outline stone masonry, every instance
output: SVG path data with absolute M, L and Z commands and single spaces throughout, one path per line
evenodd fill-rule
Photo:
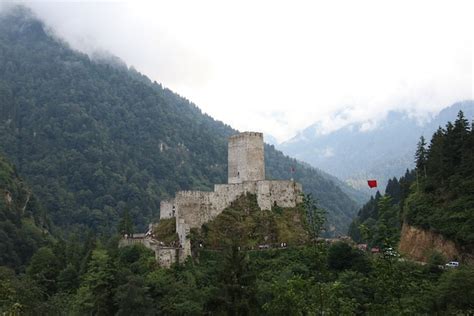
M 262 133 L 245 132 L 230 137 L 228 145 L 228 184 L 215 184 L 213 192 L 195 191 L 180 191 L 176 193 L 175 198 L 167 201 L 162 201 L 160 207 L 160 219 L 176 217 L 176 230 L 179 237 L 180 247 L 179 256 L 169 255 L 169 250 L 162 249 L 167 253 L 165 262 L 161 262 L 158 250 L 157 259 L 164 266 L 169 266 L 171 261 L 177 261 L 182 262 L 187 256 L 191 255 L 191 245 L 188 236 L 191 228 L 199 228 L 205 223 L 210 221 L 218 215 L 241 195 L 248 193 L 256 195 L 259 207 L 263 210 L 271 210 L 272 206 L 276 205 L 280 207 L 294 207 L 301 202 L 302 185 L 293 181 L 285 180 L 265 180 L 264 146 Z
M 263 133 L 244 132 L 230 137 L 228 141 L 228 184 L 242 183 L 248 181 L 256 181 L 265 180 L 264 152 Z

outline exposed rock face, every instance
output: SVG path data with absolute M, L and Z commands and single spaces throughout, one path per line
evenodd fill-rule
M 436 251 L 444 255 L 449 260 L 460 260 L 466 256 L 462 254 L 460 248 L 452 241 L 445 238 L 441 235 L 431 231 L 422 229 L 403 223 L 399 247 L 399 252 L 413 260 L 427 262 L 431 254 Z

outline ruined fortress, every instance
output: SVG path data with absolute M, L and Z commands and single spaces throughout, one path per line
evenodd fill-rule
M 228 184 L 215 184 L 213 192 L 197 191 L 180 191 L 175 194 L 175 198 L 160 203 L 160 219 L 176 218 L 176 229 L 179 239 L 179 248 L 154 246 L 156 257 L 161 266 L 169 266 L 175 262 L 181 262 L 191 254 L 191 244 L 188 236 L 191 228 L 199 228 L 205 223 L 210 221 L 218 215 L 241 195 L 248 193 L 256 195 L 259 207 L 263 210 L 271 210 L 272 206 L 276 205 L 280 207 L 294 207 L 301 202 L 302 185 L 291 180 L 265 180 L 264 145 L 262 133 L 250 132 L 245 132 L 230 137 L 228 141 Z

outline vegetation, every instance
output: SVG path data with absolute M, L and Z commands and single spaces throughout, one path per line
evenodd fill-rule
M 309 237 L 307 229 L 305 212 L 302 205 L 292 208 L 281 208 L 276 206 L 270 211 L 261 211 L 257 203 L 256 195 L 247 194 L 240 197 L 214 219 L 203 225 L 201 229 L 193 229 L 191 242 L 194 247 L 203 247 L 207 249 L 224 249 L 233 246 L 243 249 L 259 249 L 259 247 L 280 247 L 282 243 L 293 246 L 305 243 L 309 240 Z
M 417 147 L 415 158 L 416 168 L 412 171 L 408 171 L 399 181 L 395 178 L 389 181 L 384 197 L 379 192 L 359 211 L 358 216 L 351 225 L 349 232 L 352 238 L 357 241 L 365 240 L 373 245 L 396 244 L 399 237 L 401 221 L 405 221 L 411 225 L 439 233 L 463 247 L 464 251 L 474 253 L 474 131 L 461 110 L 454 124 L 449 121 L 444 129 L 440 127 L 433 136 L 428 147 L 425 140 L 422 136 Z
M 41 199 L 55 224 L 68 232 L 92 230 L 107 234 L 115 232 L 117 222 L 128 212 L 138 231 L 144 230 L 151 219 L 158 217 L 159 201 L 172 197 L 177 190 L 211 190 L 214 183 L 227 183 L 227 137 L 237 132 L 232 128 L 204 114 L 192 103 L 113 59 L 96 60 L 73 50 L 50 34 L 44 25 L 23 8 L 17 8 L 0 16 L 0 150 L 17 166 L 19 174 L 27 178 L 33 192 Z M 289 179 L 291 167 L 297 169 L 294 176 L 328 211 L 328 220 L 339 231 L 345 231 L 358 205 L 330 179 L 318 171 L 285 156 L 272 146 L 265 146 L 266 176 L 272 179 Z
M 474 310 L 474 269 L 469 264 L 448 271 L 438 268 L 443 259 L 435 253 L 426 267 L 392 257 L 372 255 L 341 242 L 329 244 L 315 242 L 322 231 L 325 212 L 308 196 L 303 204 L 293 209 L 274 208 L 270 211 L 259 211 L 254 195 L 240 198 L 214 220 L 192 234 L 196 255 L 182 264 L 165 269 L 158 267 L 153 252 L 140 245 L 119 248 L 116 232 L 132 234 L 154 216 L 160 200 L 183 188 L 209 188 L 212 183 L 225 181 L 225 138 L 235 131 L 200 112 L 195 106 L 137 73 L 120 65 L 94 61 L 70 49 L 46 33 L 44 26 L 20 9 L 0 18 L 0 147 L 18 165 L 18 171 L 0 155 L 0 315 L 260 315 L 419 314 L 472 314 Z M 460 113 L 457 121 L 436 133 L 426 151 L 422 140 L 417 156 L 417 170 L 389 182 L 385 196 L 378 195 L 359 211 L 359 224 L 352 227 L 353 236 L 388 246 L 394 244 L 401 217 L 413 224 L 437 230 L 469 246 L 473 232 L 472 219 L 473 132 Z M 314 195 L 332 218 L 343 221 L 353 203 L 333 182 L 322 177 L 313 169 L 299 164 L 267 146 L 267 165 L 270 176 L 281 177 L 296 163 L 296 176 Z M 176 241 L 174 220 L 163 220 L 153 231 L 158 237 Z M 62 228 L 50 237 L 49 217 Z M 286 242 L 288 247 L 270 248 L 254 246 Z M 31 185 L 31 190 L 17 175 L 25 175 Z
M 160 219 L 159 223 L 153 229 L 153 233 L 155 238 L 160 241 L 167 245 L 173 245 L 177 244 L 179 240 L 178 235 L 176 231 L 176 218 L 171 218 L 167 219 Z
M 308 245 L 283 249 L 269 249 L 257 251 L 247 251 L 231 246 L 219 251 L 199 249 L 199 261 L 188 260 L 185 264 L 167 269 L 157 267 L 153 253 L 139 245 L 117 248 L 116 241 L 107 243 L 92 240 L 85 244 L 75 243 L 55 244 L 42 248 L 34 255 L 26 274 L 17 275 L 7 268 L 0 266 L 0 313 L 34 315 L 68 314 L 127 315 L 139 313 L 146 315 L 202 315 L 207 314 L 236 315 L 407 314 L 470 314 L 473 310 L 474 293 L 470 285 L 474 284 L 474 270 L 469 266 L 443 271 L 382 256 L 373 256 L 355 249 L 343 242 L 332 245 Z
M 416 159 L 416 165 L 417 183 L 413 186 L 410 196 L 406 199 L 404 217 L 409 224 L 437 232 L 474 252 L 474 133 L 472 126 L 460 110 L 455 123 L 448 122 L 444 129 L 440 127 L 434 134 L 427 149 L 423 139 L 419 142 Z
M 37 249 L 46 242 L 48 235 L 48 230 L 49 224 L 43 209 L 29 189 L 18 176 L 13 166 L 0 154 L 0 266 L 7 266 L 19 271 L 24 271 L 25 265 Z
M 410 187 L 416 179 L 415 172 L 407 170 L 404 176 L 399 179 L 395 178 L 389 180 L 384 195 L 381 195 L 379 191 L 360 209 L 356 218 L 351 224 L 349 228 L 349 234 L 354 241 L 359 242 L 367 242 L 369 247 L 376 246 L 384 248 L 395 247 L 399 240 L 401 228 L 403 208 L 405 202 L 410 192 Z

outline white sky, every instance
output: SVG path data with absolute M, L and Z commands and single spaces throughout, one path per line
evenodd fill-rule
M 321 121 L 325 133 L 352 122 L 369 122 L 368 126 L 391 109 L 405 109 L 416 115 L 433 113 L 457 101 L 473 98 L 474 1 L 336 1 L 180 1 L 93 2 L 28 2 L 29 6 L 75 48 L 88 52 L 99 49 L 108 51 L 118 56 L 128 64 L 197 104 L 204 112 L 241 130 L 253 130 L 268 133 L 283 141 L 295 135 L 297 131 L 317 121 Z

